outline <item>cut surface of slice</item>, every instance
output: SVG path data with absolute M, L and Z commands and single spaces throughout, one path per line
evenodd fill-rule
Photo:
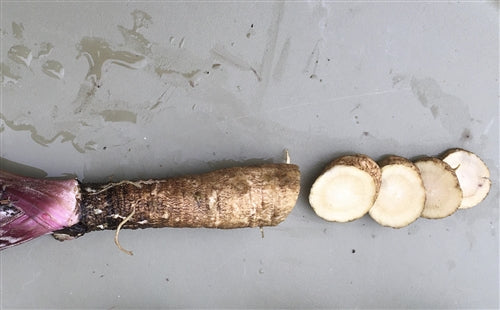
M 349 155 L 338 158 L 329 164 L 324 171 L 316 180 L 311 189 L 309 200 L 311 205 L 318 216 L 328 221 L 345 222 L 351 221 L 361 217 L 366 214 L 374 202 L 380 186 L 380 169 L 375 161 L 364 155 L 359 154 L 357 155 Z
M 418 169 L 412 162 L 405 158 L 397 156 L 389 156 L 379 163 L 381 168 L 382 180 L 380 190 L 377 198 L 369 213 L 372 218 L 381 225 L 396 228 L 405 227 L 420 217 L 425 204 L 425 191 L 422 179 Z
M 483 201 L 488 194 L 491 186 L 490 173 L 488 168 L 484 162 L 475 154 L 469 151 L 457 148 L 446 151 L 442 157 L 444 162 L 448 163 L 455 172 L 458 178 L 463 194 L 463 198 L 459 208 L 462 209 L 473 207 Z
M 460 188 L 459 181 L 453 169 L 445 162 L 438 158 L 432 157 L 426 157 L 418 160 L 414 163 L 420 171 L 426 193 L 426 199 L 424 208 L 421 216 L 425 218 L 434 219 L 444 218 L 454 213 L 459 207 L 462 201 L 462 189 Z

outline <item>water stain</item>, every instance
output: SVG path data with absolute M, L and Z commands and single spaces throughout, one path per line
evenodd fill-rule
M 11 70 L 9 66 L 2 62 L 1 64 L 0 62 L 0 74 L 1 84 L 3 85 L 7 85 L 5 84 L 9 83 L 15 84 L 22 78 L 11 72 Z
M 132 69 L 140 69 L 146 66 L 146 60 L 144 56 L 135 54 L 127 51 L 121 51 L 112 49 L 107 41 L 101 38 L 95 37 L 83 37 L 77 47 L 79 52 L 78 59 L 81 55 L 85 56 L 89 64 L 89 70 L 85 79 L 91 80 L 95 83 L 98 84 L 102 77 L 103 68 L 110 64 L 117 64 Z
M 438 117 L 439 113 L 439 107 L 436 105 L 432 105 L 430 108 L 431 113 L 434 119 L 436 119 Z
M 25 65 L 27 67 L 29 67 L 33 57 L 31 49 L 29 48 L 24 45 L 14 45 L 9 49 L 8 54 L 8 58 L 17 63 Z
M 90 36 L 82 37 L 76 46 L 78 54 L 77 59 L 81 57 L 86 59 L 88 66 L 85 78 L 80 84 L 77 94 L 66 102 L 57 102 L 58 110 L 55 102 L 43 112 L 49 120 L 57 119 L 57 122 L 38 122 L 35 118 L 19 117 L 26 114 L 30 108 L 27 102 L 14 107 L 10 106 L 1 117 L 5 120 L 5 126 L 17 131 L 27 131 L 36 143 L 46 146 L 56 141 L 69 141 L 79 153 L 96 149 L 105 135 L 96 138 L 96 134 L 111 129 L 107 122 L 135 124 L 146 117 L 154 117 L 146 113 L 153 109 L 159 109 L 161 103 L 167 101 L 172 95 L 173 91 L 165 92 L 155 103 L 148 100 L 140 101 L 134 104 L 118 100 L 111 100 L 111 92 L 106 98 L 106 90 L 99 89 L 108 69 L 115 64 L 132 69 L 141 69 L 142 76 L 147 75 L 147 81 L 157 82 L 160 75 L 161 81 L 169 87 L 174 86 L 186 87 L 197 85 L 201 79 L 211 76 L 206 72 L 221 67 L 220 62 L 215 61 L 214 57 L 202 58 L 184 48 L 185 39 L 176 39 L 173 45 L 166 42 L 166 46 L 150 41 L 143 29 L 152 24 L 152 16 L 142 11 L 136 10 L 131 13 L 134 25 L 117 26 L 123 38 L 120 42 L 109 41 L 109 39 Z M 57 79 L 65 78 L 64 66 L 52 57 L 55 46 L 47 41 L 34 45 L 32 51 L 22 44 L 11 48 L 10 58 L 17 63 L 33 67 L 36 59 L 44 58 L 40 64 L 40 70 L 32 73 Z M 0 67 L 2 80 L 2 84 L 15 83 L 22 78 L 15 75 L 20 66 L 14 65 L 9 66 L 2 63 Z M 237 98 L 225 95 L 221 110 L 230 109 L 239 110 L 239 105 L 234 103 Z M 207 86 L 194 93 L 195 96 L 209 96 L 220 88 Z M 257 73 L 255 69 L 244 62 L 248 70 Z M 219 92 L 213 101 L 220 101 Z M 236 61 L 240 66 L 242 61 Z M 116 96 L 122 98 L 122 94 Z
M 193 54 L 188 50 L 169 45 L 165 46 L 154 44 L 152 48 L 152 54 L 147 56 L 152 62 L 153 73 L 160 77 L 162 81 L 171 86 L 185 87 L 189 85 L 192 87 L 198 86 L 201 80 L 209 76 L 207 73 L 210 69 L 214 59 L 205 59 Z
M 96 89 L 95 84 L 91 85 L 90 86 L 88 82 L 85 83 L 85 82 L 81 84 L 75 100 L 72 103 L 73 106 L 76 106 L 73 113 L 78 114 L 82 113 L 84 109 L 90 105 L 94 100 L 97 88 Z
M 20 175 L 25 176 L 37 178 L 45 178 L 48 174 L 44 170 L 31 166 L 23 164 L 18 162 L 12 161 L 3 157 L 0 157 L 0 169 L 6 171 Z
M 51 138 L 47 138 L 39 134 L 37 129 L 33 125 L 29 124 L 16 124 L 15 121 L 10 120 L 6 119 L 4 115 L 0 112 L 0 119 L 2 119 L 9 128 L 15 131 L 26 131 L 30 132 L 32 140 L 39 144 L 43 146 L 47 146 L 53 142 L 57 139 L 61 137 L 62 138 L 62 142 L 66 142 L 70 141 L 75 149 L 80 153 L 84 153 L 87 147 L 85 145 L 83 148 L 74 141 L 76 137 L 74 134 L 68 131 L 64 130 L 58 132 Z
M 137 31 L 142 28 L 148 28 L 151 23 L 152 25 L 152 17 L 147 13 L 143 11 L 138 10 L 134 10 L 131 14 L 133 18 L 133 25 L 131 29 L 129 29 L 121 25 L 116 26 L 124 38 L 125 45 L 142 54 L 147 55 L 151 53 L 151 49 L 152 43 L 144 37 L 145 36 Z
M 12 22 L 12 33 L 14 37 L 15 38 L 21 40 L 19 39 L 23 39 L 23 37 L 24 27 L 22 23 L 20 23 Z
M 194 70 L 190 72 L 182 72 L 175 70 L 169 69 L 167 64 L 167 68 L 164 68 L 160 65 L 155 68 L 155 73 L 162 77 L 162 75 L 167 74 L 177 74 L 182 76 L 187 79 L 190 79 L 196 76 L 202 70 L 198 69 Z
M 137 113 L 125 110 L 105 110 L 99 113 L 102 117 L 103 117 L 106 122 L 128 122 L 136 124 L 137 120 Z
M 40 47 L 38 52 L 36 56 L 33 58 L 38 59 L 42 57 L 47 56 L 53 51 L 54 46 L 52 43 L 48 42 L 42 42 L 41 44 L 40 42 Z
M 126 28 L 120 25 L 117 26 L 123 37 L 126 45 L 143 54 L 150 54 L 151 52 L 151 43 L 141 34 L 135 31 L 130 29 L 126 29 Z
M 471 123 L 471 118 L 468 107 L 464 102 L 457 97 L 446 93 L 442 90 L 440 86 L 434 79 L 430 78 L 416 79 L 418 78 L 413 77 L 410 82 L 411 90 L 417 98 L 421 105 L 429 110 L 434 119 L 440 120 L 442 126 L 452 134 L 457 135 L 461 135 L 464 127 Z
M 152 25 L 152 17 L 147 13 L 143 11 L 135 9 L 131 14 L 133 18 L 133 26 L 132 30 L 136 31 L 137 30 L 141 28 L 148 28 L 151 23 Z
M 197 86 L 203 72 L 207 71 L 202 69 L 207 66 L 207 61 L 199 59 L 184 49 L 185 39 L 183 36 L 178 43 L 175 40 L 174 36 L 170 36 L 170 46 L 164 47 L 152 43 L 138 31 L 142 28 L 147 28 L 154 22 L 148 13 L 139 10 L 135 10 L 131 14 L 133 18 L 133 25 L 131 29 L 122 26 L 118 26 L 127 47 L 141 54 L 146 55 L 153 65 L 146 69 L 154 68 L 153 72 L 161 78 L 166 76 L 165 82 L 182 86 L 186 86 L 186 80 L 191 87 Z
M 54 60 L 47 60 L 42 66 L 42 72 L 46 74 L 47 76 L 62 80 L 64 77 L 64 69 L 63 65 L 59 62 Z

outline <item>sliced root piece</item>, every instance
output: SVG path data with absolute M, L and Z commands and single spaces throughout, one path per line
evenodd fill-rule
M 351 221 L 361 217 L 366 214 L 373 204 L 376 198 L 380 187 L 381 177 L 380 169 L 376 162 L 367 156 L 359 154 L 344 156 L 336 159 L 328 165 L 323 172 L 316 180 L 311 189 L 309 201 L 317 215 L 328 221 L 345 222 Z
M 414 163 L 420 171 L 426 193 L 426 199 L 424 209 L 421 216 L 425 218 L 434 219 L 444 218 L 454 213 L 459 207 L 462 201 L 462 189 L 460 188 L 459 181 L 454 171 L 446 162 L 434 157 L 427 157 L 418 160 Z
M 369 211 L 370 216 L 377 222 L 382 225 L 397 228 L 405 227 L 420 217 L 425 204 L 425 189 L 418 169 L 410 160 L 397 156 L 389 156 L 380 162 L 382 177 L 381 187 L 377 198 L 373 206 Z
M 448 163 L 455 172 L 458 178 L 463 194 L 463 198 L 459 208 L 462 209 L 473 207 L 480 203 L 488 194 L 491 186 L 490 173 L 485 163 L 475 154 L 469 151 L 457 148 L 448 150 L 442 157 L 444 162 Z

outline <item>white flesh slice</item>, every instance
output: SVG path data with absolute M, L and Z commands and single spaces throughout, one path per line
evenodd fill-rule
M 309 198 L 310 203 L 317 215 L 328 221 L 345 222 L 351 221 L 361 217 L 366 214 L 373 204 L 376 197 L 380 184 L 380 169 L 375 161 L 364 155 L 348 155 L 340 158 L 332 162 L 318 178 L 312 186 Z
M 454 149 L 447 151 L 443 157 L 443 161 L 447 163 L 454 169 L 459 181 L 463 194 L 462 202 L 459 208 L 462 209 L 470 208 L 475 206 L 485 199 L 489 192 L 491 186 L 490 173 L 485 163 L 474 153 L 461 149 Z
M 382 225 L 397 228 L 405 227 L 420 217 L 425 204 L 425 189 L 419 172 L 415 165 L 408 160 L 398 156 L 390 156 L 380 163 L 382 174 L 382 182 L 378 196 L 373 206 L 369 211 L 370 216 L 377 222 Z
M 421 216 L 425 218 L 434 219 L 444 218 L 454 213 L 459 207 L 462 201 L 462 191 L 459 184 L 459 181 L 454 171 L 446 162 L 434 157 L 428 157 L 418 160 L 414 163 L 420 171 L 426 193 L 426 199 L 424 209 Z

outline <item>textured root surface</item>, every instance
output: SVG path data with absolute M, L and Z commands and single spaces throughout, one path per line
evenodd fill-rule
M 300 190 L 300 174 L 298 166 L 290 164 L 269 164 L 256 166 L 227 168 L 208 173 L 169 179 L 131 182 L 121 182 L 110 185 L 90 184 L 82 185 L 82 209 L 84 214 L 82 220 L 88 231 L 104 229 L 116 229 L 123 219 L 132 212 L 133 205 L 136 213 L 122 227 L 131 229 L 153 227 L 190 227 L 229 228 L 270 226 L 277 225 L 285 219 L 294 207 Z

